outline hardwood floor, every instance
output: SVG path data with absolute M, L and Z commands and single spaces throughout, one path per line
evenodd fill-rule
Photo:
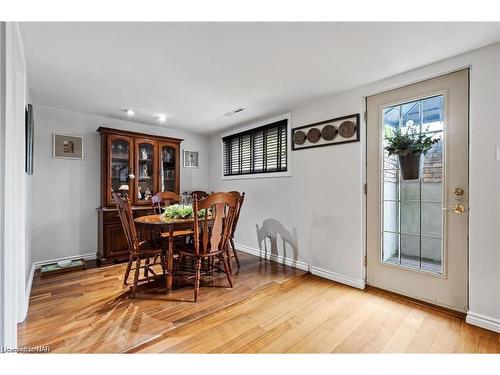
M 122 287 L 124 265 L 99 268 L 42 279 L 37 275 L 34 281 L 28 317 L 19 327 L 19 346 L 51 345 L 55 352 L 254 353 L 376 353 L 381 352 L 500 353 L 500 335 L 465 323 L 462 319 L 388 295 L 372 291 L 363 291 L 307 274 L 303 272 L 241 253 L 242 268 L 235 278 L 235 289 L 227 288 L 223 277 L 216 279 L 213 286 L 202 287 L 198 304 L 192 302 L 193 289 L 189 287 L 176 291 L 170 296 L 165 295 L 159 286 L 140 288 L 136 299 L 129 299 L 127 289 Z

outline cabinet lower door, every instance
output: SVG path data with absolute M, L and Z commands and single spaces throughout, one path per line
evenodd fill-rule
M 129 254 L 127 241 L 122 227 L 121 223 L 115 223 L 113 224 L 105 224 L 103 229 L 104 239 L 104 256 L 105 260 L 115 260 L 123 258 L 127 258 Z

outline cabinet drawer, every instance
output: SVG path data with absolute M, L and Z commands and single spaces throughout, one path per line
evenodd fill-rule
M 120 221 L 118 211 L 104 211 L 102 214 L 104 223 L 119 223 Z M 155 214 L 153 210 L 149 208 L 145 208 L 147 209 L 141 209 L 139 210 L 135 209 L 132 211 L 133 215 L 134 219 L 135 218 L 142 216 Z
M 107 212 L 103 212 L 103 217 L 104 223 L 115 223 L 115 222 L 119 223 L 120 221 L 119 214 L 118 216 L 118 211 L 105 211 Z

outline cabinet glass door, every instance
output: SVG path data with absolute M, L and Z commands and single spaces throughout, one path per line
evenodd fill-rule
M 108 202 L 114 203 L 111 193 L 116 192 L 120 193 L 120 195 L 125 196 L 129 195 L 131 187 L 129 183 L 129 176 L 131 172 L 130 165 L 131 167 L 131 140 L 126 138 L 110 136 L 111 149 L 110 156 L 110 185 Z
M 160 187 L 161 191 L 177 191 L 177 187 L 176 180 L 178 176 L 176 175 L 177 157 L 177 148 L 171 145 L 161 144 L 160 167 L 160 180 L 161 178 Z
M 151 199 L 153 195 L 157 193 L 156 188 L 156 177 L 155 154 L 155 143 L 150 141 L 141 140 L 137 140 L 136 155 L 137 160 L 136 167 L 136 179 L 137 183 L 135 192 L 136 198 L 135 200 L 137 204 L 151 204 Z

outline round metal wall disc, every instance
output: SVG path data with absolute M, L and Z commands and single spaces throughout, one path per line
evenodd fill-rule
M 308 131 L 307 136 L 307 140 L 308 138 L 309 142 L 314 143 L 318 142 L 321 137 L 321 132 L 316 128 L 312 128 Z

